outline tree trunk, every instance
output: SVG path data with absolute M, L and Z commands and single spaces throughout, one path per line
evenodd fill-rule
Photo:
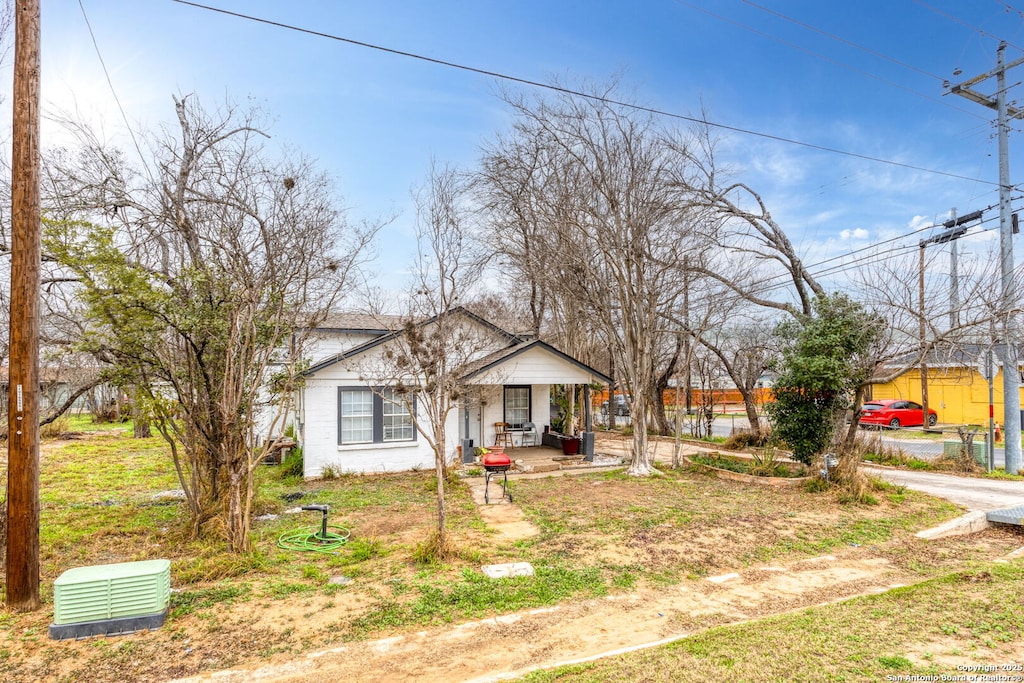
M 668 389 L 669 380 L 676 371 L 684 345 L 684 334 L 677 334 L 674 352 L 664 371 L 656 378 L 652 397 L 652 403 L 654 415 L 657 422 L 659 434 L 663 436 L 671 435 L 673 427 L 667 419 L 664 402 L 664 392 Z
M 757 410 L 756 395 L 753 390 L 747 390 L 741 389 L 741 393 L 744 401 L 744 404 L 751 431 L 759 433 L 761 428 L 759 416 Z
M 653 389 L 652 395 L 650 399 L 651 410 L 655 421 L 657 425 L 657 430 L 660 435 L 666 436 L 671 434 L 671 426 L 667 418 L 663 397 L 663 392 L 667 387 L 667 382 L 664 386 L 659 382 Z
M 133 434 L 133 438 L 139 439 L 152 438 L 153 435 L 150 422 L 147 418 L 137 415 L 133 422 L 134 427 Z
M 857 431 L 859 427 L 859 421 L 862 411 L 862 405 L 867 386 L 863 385 L 857 387 L 854 398 L 853 407 L 852 419 L 842 443 L 842 450 L 843 454 L 848 454 L 852 452 L 856 438 Z
M 647 396 L 642 392 L 638 392 L 634 398 L 632 415 L 633 419 L 633 447 L 630 464 L 626 473 L 633 476 L 648 476 L 654 472 L 648 453 L 648 437 L 646 427 L 648 423 L 648 413 Z
M 447 546 L 445 491 L 445 459 L 442 452 L 435 453 L 436 465 L 437 499 L 437 523 L 436 536 L 438 557 L 444 557 Z M 438 443 L 438 451 L 442 451 L 443 443 L 443 438 Z
M 615 390 L 616 386 L 615 379 L 615 360 L 614 353 L 610 349 L 609 354 L 609 376 L 612 380 L 608 387 L 608 409 L 607 413 L 608 421 L 608 429 L 615 430 L 617 421 L 615 398 Z
M 229 550 L 236 553 L 242 553 L 250 550 L 249 524 L 250 514 L 244 489 L 247 478 L 244 472 L 231 472 L 228 495 L 227 538 Z M 240 463 L 235 463 L 236 468 Z

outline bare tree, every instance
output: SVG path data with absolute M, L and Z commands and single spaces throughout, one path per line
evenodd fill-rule
M 698 341 L 717 357 L 722 367 L 740 392 L 751 430 L 761 431 L 760 418 L 758 411 L 757 390 L 759 381 L 778 353 L 777 343 L 772 333 L 773 324 L 764 317 L 738 321 L 734 316 L 733 323 L 708 329 L 696 337 Z
M 493 246 L 490 256 L 502 268 L 516 275 L 511 281 L 511 296 L 521 299 L 527 307 L 533 334 L 539 337 L 547 314 L 553 286 L 548 277 L 550 260 L 558 256 L 550 251 L 548 219 L 550 215 L 545 204 L 545 194 L 541 185 L 546 175 L 546 166 L 551 160 L 542 138 L 531 136 L 529 130 L 518 127 L 512 136 L 500 136 L 486 147 L 473 183 L 474 193 L 486 218 L 486 231 L 481 241 Z
M 426 184 L 416 193 L 418 254 L 413 290 L 403 326 L 388 338 L 381 354 L 364 362 L 359 370 L 363 380 L 378 387 L 384 400 L 400 406 L 410 416 L 415 428 L 433 451 L 436 477 L 437 522 L 435 533 L 426 546 L 429 555 L 442 558 L 449 552 L 445 483 L 449 458 L 454 445 L 447 442 L 446 431 L 450 417 L 466 397 L 466 390 L 461 381 L 467 365 L 480 355 L 485 346 L 480 327 L 470 321 L 461 303 L 468 295 L 478 271 L 474 268 L 468 229 L 464 181 L 455 169 L 434 164 L 431 168 Z
M 106 376 L 120 387 L 134 387 L 133 400 L 144 407 L 169 445 L 187 501 L 193 531 L 198 534 L 216 517 L 232 551 L 248 550 L 254 470 L 270 445 L 261 437 L 277 433 L 285 423 L 306 333 L 345 294 L 375 229 L 347 227 L 335 203 L 331 183 L 306 158 L 272 160 L 254 111 L 243 112 L 230 107 L 211 115 L 191 95 L 174 99 L 177 129 L 152 139 L 152 160 L 140 171 L 132 168 L 120 152 L 98 139 L 86 126 L 75 126 L 79 148 L 55 155 L 48 166 L 49 214 L 61 219 L 50 223 L 45 249 L 71 276 L 90 323 L 79 347 L 112 361 Z
M 702 233 L 707 225 L 689 190 L 693 182 L 689 160 L 675 152 L 685 141 L 635 111 L 603 101 L 565 97 L 529 99 L 509 94 L 504 97 L 517 117 L 511 135 L 496 140 L 485 152 L 484 181 L 508 221 L 533 239 L 534 250 L 544 250 L 544 283 L 555 295 L 546 299 L 554 317 L 563 319 L 562 329 L 586 335 L 592 325 L 608 340 L 624 383 L 632 395 L 632 412 L 635 425 L 629 472 L 635 476 L 652 473 L 647 437 L 659 350 L 673 343 L 674 333 L 666 329 L 664 314 L 675 307 L 681 291 L 682 256 L 706 241 Z M 578 354 L 578 349 L 562 341 L 567 351 Z M 593 94 L 609 95 L 611 88 Z
M 747 184 L 733 180 L 721 172 L 716 163 L 714 142 L 706 134 L 698 139 L 698 143 L 678 151 L 690 159 L 697 172 L 692 189 L 706 211 L 716 218 L 721 227 L 715 235 L 719 248 L 719 258 L 694 267 L 695 271 L 718 281 L 743 298 L 760 306 L 793 314 L 810 315 L 814 297 L 824 294 L 824 289 L 807 269 L 782 227 L 777 223 L 761 195 Z M 778 287 L 778 276 L 788 281 L 789 287 Z

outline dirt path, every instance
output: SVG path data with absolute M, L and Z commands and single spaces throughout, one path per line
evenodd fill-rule
M 490 505 L 485 502 L 485 496 L 484 477 L 467 480 L 473 500 L 477 505 L 479 514 L 488 526 L 496 530 L 499 538 L 504 541 L 514 541 L 538 535 L 541 530 L 528 521 L 520 508 L 502 497 L 502 488 L 499 477 L 491 480 L 489 488 Z
M 529 671 L 668 642 L 714 625 L 737 622 L 858 595 L 883 591 L 921 578 L 903 574 L 886 560 L 853 550 L 845 556 L 830 555 L 785 565 L 763 566 L 668 588 L 522 612 L 379 640 L 348 644 L 317 652 L 283 664 L 241 668 L 181 679 L 177 683 L 262 681 L 312 683 L 327 680 L 370 681 L 415 681 L 419 683 L 452 683 L 456 681 L 481 683 L 521 676 Z

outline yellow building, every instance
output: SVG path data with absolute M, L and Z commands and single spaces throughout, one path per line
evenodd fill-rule
M 989 416 L 989 384 L 976 367 L 962 365 L 940 364 L 928 367 L 928 398 L 929 408 L 937 412 L 939 422 L 949 424 L 987 424 Z M 910 370 L 889 383 L 873 385 L 869 393 L 872 399 L 898 398 L 921 402 L 921 377 L 919 368 Z M 995 419 L 1000 425 L 1003 421 L 1003 392 L 1002 371 L 996 375 L 993 384 L 993 402 Z

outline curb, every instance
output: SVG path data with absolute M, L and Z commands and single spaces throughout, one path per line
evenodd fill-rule
M 989 527 L 990 524 L 985 511 L 973 511 L 936 527 L 918 532 L 915 537 L 927 540 L 933 540 L 953 536 L 966 535 L 979 532 Z

